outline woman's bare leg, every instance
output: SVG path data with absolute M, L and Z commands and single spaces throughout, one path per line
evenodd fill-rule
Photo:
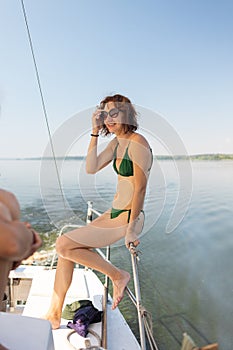
M 67 246 L 74 243 L 68 238 L 62 235 L 57 242 L 57 250 L 63 257 L 59 256 L 52 299 L 50 307 L 45 317 L 47 319 L 51 322 L 53 330 L 59 328 L 62 310 L 63 305 L 66 293 L 72 280 L 74 262 L 76 262 L 99 271 L 109 276 L 113 284 L 113 302 L 112 309 L 116 308 L 123 297 L 125 288 L 130 279 L 130 274 L 123 270 L 119 269 L 104 259 L 97 253 L 87 248 L 81 247 L 77 248 L 77 243 L 75 249 L 67 249 Z
M 106 274 L 112 280 L 113 286 L 113 300 L 112 309 L 116 308 L 123 297 L 125 288 L 130 279 L 130 274 L 127 272 L 118 268 L 107 261 L 94 251 L 91 247 L 96 247 L 107 246 L 124 237 L 125 232 L 127 225 L 127 213 L 123 213 L 120 217 L 113 220 L 109 220 L 109 214 L 104 214 L 87 226 L 69 232 L 57 239 L 56 246 L 57 252 L 60 257 L 59 260 L 59 264 L 56 273 L 54 291 L 50 308 L 46 316 L 47 319 L 50 320 L 54 329 L 59 327 L 61 314 L 65 296 L 71 282 L 73 267 L 73 262 L 78 263 Z M 67 277 L 61 276 L 67 274 Z
M 84 247 L 73 249 L 69 249 L 67 250 L 62 247 L 67 247 L 70 242 L 66 242 L 68 243 L 61 247 L 62 253 L 65 258 L 79 263 L 83 265 L 98 271 L 108 276 L 112 280 L 113 286 L 113 300 L 112 309 L 116 308 L 123 297 L 125 288 L 128 283 L 130 279 L 130 274 L 127 272 L 118 268 L 100 256 L 99 254 L 92 250 Z M 67 239 L 72 243 L 71 239 L 64 236 L 62 240 Z
M 63 258 L 59 257 L 56 271 L 53 294 L 50 307 L 45 317 L 47 319 L 51 322 L 53 330 L 60 327 L 60 322 L 63 304 L 68 289 L 71 283 L 73 274 L 74 264 L 73 262 Z

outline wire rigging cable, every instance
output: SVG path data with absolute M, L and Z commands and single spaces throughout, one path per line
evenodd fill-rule
M 55 152 L 53 144 L 52 137 L 49 124 L 47 111 L 46 108 L 44 97 L 42 89 L 40 77 L 38 68 L 34 51 L 32 39 L 30 32 L 25 6 L 23 0 L 21 0 L 21 4 L 25 23 L 31 52 L 35 71 L 36 75 L 36 78 L 40 94 L 43 112 L 46 123 L 52 154 L 55 166 L 57 178 L 64 206 L 66 209 L 66 204 L 64 194 L 62 189 L 61 182 L 58 169 Z

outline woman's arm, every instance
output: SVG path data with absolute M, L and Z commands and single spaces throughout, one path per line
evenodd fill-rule
M 132 200 L 131 205 L 131 212 L 130 221 L 127 229 L 125 241 L 127 248 L 130 242 L 134 242 L 135 245 L 139 244 L 138 235 L 141 233 L 137 231 L 142 225 L 137 225 L 141 211 L 143 208 L 146 191 L 148 178 L 148 170 L 151 164 L 151 152 L 148 144 L 146 140 L 141 135 L 137 135 L 134 139 L 132 143 L 130 152 L 130 156 L 133 162 L 134 170 L 134 191 Z
M 100 117 L 101 111 L 97 109 L 93 114 L 92 119 L 92 135 L 97 135 L 95 136 L 91 136 L 86 159 L 86 169 L 87 173 L 92 174 L 94 174 L 103 168 L 110 163 L 113 157 L 114 147 L 116 143 L 115 139 L 111 141 L 103 151 L 98 155 L 97 152 L 98 139 L 99 131 L 100 131 L 102 127 Z
M 86 170 L 88 174 L 94 174 L 109 164 L 113 158 L 114 146 L 115 142 L 112 142 L 115 140 L 112 140 L 102 152 L 98 155 L 97 152 L 97 138 L 92 137 L 91 141 L 90 142 L 86 159 Z

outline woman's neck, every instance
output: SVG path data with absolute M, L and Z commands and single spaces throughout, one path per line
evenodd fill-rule
M 127 133 L 121 133 L 117 135 L 116 136 L 118 142 L 121 146 L 125 146 L 126 143 L 128 143 L 128 139 L 129 141 L 134 133 L 133 132 L 129 132 Z

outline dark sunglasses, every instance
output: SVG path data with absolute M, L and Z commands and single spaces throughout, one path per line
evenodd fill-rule
M 116 118 L 118 115 L 120 111 L 118 108 L 112 108 L 109 112 L 105 111 L 103 111 L 101 112 L 101 116 L 104 120 L 107 119 L 108 115 L 112 118 Z

